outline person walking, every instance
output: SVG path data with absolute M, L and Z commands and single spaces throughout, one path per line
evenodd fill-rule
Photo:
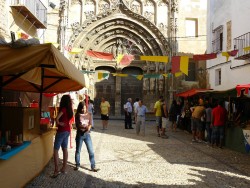
M 99 169 L 96 168 L 95 163 L 94 153 L 93 146 L 90 134 L 92 118 L 90 112 L 89 114 L 86 106 L 84 101 L 83 103 L 83 101 L 79 103 L 77 109 L 75 116 L 75 122 L 77 130 L 75 141 L 76 139 L 75 163 L 76 163 L 74 170 L 79 170 L 80 164 L 80 156 L 83 140 L 85 144 L 86 145 L 89 156 L 89 158 L 91 165 L 91 170 L 95 172 L 97 172 Z
M 204 103 L 202 99 L 199 99 L 199 105 L 195 107 L 193 112 L 192 115 L 192 133 L 193 137 L 192 141 L 195 142 L 202 142 L 202 133 L 203 125 L 201 119 L 204 116 L 205 112 Z M 197 135 L 197 140 L 196 138 Z
M 141 100 L 138 101 L 138 106 L 135 110 L 135 114 L 137 118 L 136 125 L 136 134 L 139 135 L 141 131 L 142 136 L 145 136 L 145 120 L 146 114 L 148 111 L 147 107 L 144 104 L 143 106 L 143 101 Z
M 132 98 L 128 98 L 127 101 L 128 102 L 124 105 L 125 117 L 125 129 L 133 129 L 132 124 Z
M 213 109 L 212 112 L 212 118 L 211 122 L 212 128 L 212 146 L 213 148 L 214 144 L 218 145 L 220 149 L 221 148 L 222 148 L 224 136 L 224 128 L 226 123 L 227 117 L 227 111 L 223 106 L 223 101 L 219 101 L 218 104 L 218 106 Z
M 190 105 L 188 101 L 186 101 L 184 107 L 183 112 L 184 110 L 184 130 L 185 130 L 189 133 L 191 133 L 191 120 L 192 112 L 190 108 Z
M 136 124 L 137 119 L 136 112 L 135 112 L 137 107 L 139 106 L 139 98 L 136 98 L 134 104 L 133 104 L 134 118 L 134 124 Z
M 177 123 L 176 125 L 177 119 L 177 104 L 176 100 L 173 100 L 173 101 L 170 108 L 169 113 L 169 120 L 171 123 L 171 131 L 175 131 L 176 133 Z
M 156 119 L 156 125 L 158 137 L 162 136 L 161 135 L 162 123 L 162 116 L 161 107 L 163 100 L 163 96 L 160 96 L 158 102 L 157 100 L 154 106 L 154 111 Z
M 90 99 L 90 97 L 88 97 L 88 112 L 91 116 L 91 129 L 94 129 L 94 123 L 93 119 L 94 111 L 94 107 L 93 100 Z M 86 98 L 85 100 L 85 105 L 86 103 Z
M 61 173 L 66 173 L 66 167 L 68 159 L 68 142 L 71 129 L 70 122 L 70 121 L 73 117 L 73 113 L 72 102 L 70 95 L 63 95 L 60 102 L 59 111 L 57 117 L 56 116 L 57 131 L 54 142 L 54 155 L 53 153 L 54 161 L 54 172 L 52 176 L 50 177 L 55 178 Z M 58 152 L 61 146 L 63 153 L 63 165 L 60 171 L 59 170 L 59 165 L 58 167 L 59 160 L 59 156 Z
M 166 132 L 167 122 L 168 114 L 166 101 L 164 100 L 163 100 L 161 108 L 162 118 L 162 125 L 161 134 L 161 138 L 168 138 L 168 137 L 165 132 Z
M 103 96 L 101 99 L 100 109 L 101 113 L 101 118 L 102 122 L 103 130 L 107 130 L 109 118 L 110 106 L 109 102 L 107 101 L 106 100 Z
M 207 136 L 206 141 L 210 144 L 211 144 L 212 130 L 211 122 L 212 118 L 212 110 L 210 102 L 209 104 L 208 102 L 205 106 L 205 113 L 206 111 L 205 115 L 206 127 Z

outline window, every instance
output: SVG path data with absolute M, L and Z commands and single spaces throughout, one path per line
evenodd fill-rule
M 216 86 L 221 85 L 221 69 L 216 69 L 215 72 L 215 84 Z
M 223 48 L 223 27 L 222 25 L 213 30 L 213 42 L 212 40 L 213 51 L 214 53 L 221 52 L 222 52 Z
M 198 20 L 195 18 L 187 18 L 185 22 L 186 26 L 186 36 L 189 37 L 197 37 L 198 35 Z

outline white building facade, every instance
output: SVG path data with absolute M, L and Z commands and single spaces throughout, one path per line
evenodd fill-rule
M 248 84 L 250 81 L 250 51 L 246 48 L 250 46 L 250 30 L 249 19 L 250 1 L 240 0 L 209 0 L 207 8 L 207 53 L 217 53 L 217 58 L 207 61 L 207 71 L 209 75 L 209 82 L 211 89 L 218 90 L 226 90 L 234 88 L 238 84 Z M 222 56 L 222 52 L 229 52 L 233 50 L 238 50 L 238 54 L 234 57 L 230 56 L 228 60 L 225 56 Z

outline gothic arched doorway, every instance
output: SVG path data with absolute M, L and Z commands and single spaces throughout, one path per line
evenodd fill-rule
M 108 101 L 109 101 L 111 107 L 110 110 L 110 115 L 114 115 L 115 113 L 115 89 L 116 91 L 115 84 L 115 77 L 110 75 L 110 73 L 115 73 L 115 69 L 114 69 L 111 67 L 106 67 L 102 66 L 104 67 L 98 67 L 96 68 L 96 72 L 105 73 L 109 73 L 109 75 L 108 79 L 97 80 L 95 84 L 95 94 L 94 103 L 96 114 L 100 114 L 100 108 L 101 97 L 103 97 Z
M 127 101 L 128 98 L 132 98 L 133 102 L 134 102 L 136 98 L 142 98 L 142 84 L 143 86 L 142 80 L 140 80 L 130 75 L 140 75 L 142 74 L 142 70 L 140 68 L 134 67 L 127 67 L 122 70 L 123 75 L 124 74 L 129 74 L 129 76 L 127 77 L 122 77 L 121 82 L 121 114 L 124 114 L 124 111 L 123 106 Z

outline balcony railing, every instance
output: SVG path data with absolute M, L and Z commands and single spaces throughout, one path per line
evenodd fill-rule
M 250 47 L 250 32 L 247 33 L 242 35 L 234 39 L 234 48 L 238 50 L 237 57 L 236 55 L 235 59 L 243 60 L 248 59 L 250 58 L 250 50 L 244 50 L 244 48 L 249 47 Z
M 10 0 L 10 6 L 15 9 L 19 12 L 37 28 L 44 29 L 46 29 L 47 23 L 47 9 L 40 0 Z

